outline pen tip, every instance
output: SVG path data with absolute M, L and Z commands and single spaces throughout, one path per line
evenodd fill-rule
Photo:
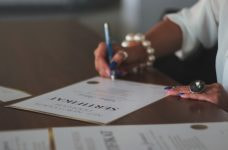
M 115 80 L 115 76 L 113 75 L 111 75 L 111 80 L 114 81 Z
M 111 73 L 110 77 L 113 82 L 115 79 L 115 71 L 111 71 Z

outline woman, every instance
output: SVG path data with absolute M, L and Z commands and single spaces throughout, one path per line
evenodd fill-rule
M 210 102 L 215 104 L 228 111 L 228 9 L 226 8 L 228 5 L 228 0 L 201 0 L 189 9 L 184 9 L 176 14 L 167 15 L 164 20 L 158 23 L 145 34 L 145 39 L 149 41 L 151 46 L 156 50 L 154 54 L 157 58 L 177 51 L 181 49 L 180 54 L 183 59 L 193 54 L 199 45 L 201 45 L 207 48 L 213 47 L 218 42 L 218 50 L 216 58 L 216 67 L 217 83 L 206 85 L 204 90 L 201 92 L 193 92 L 189 90 L 189 86 L 167 87 L 167 95 L 177 95 L 185 99 L 191 99 Z M 120 46 L 116 45 L 113 47 L 116 52 L 113 58 L 113 62 L 117 62 L 119 70 L 126 71 L 127 68 L 140 64 L 146 60 L 149 54 L 146 51 L 145 47 L 139 42 L 133 41 L 130 46 L 124 48 Z M 105 59 L 106 53 L 106 46 L 102 41 L 95 51 L 95 65 L 96 69 L 102 77 L 109 77 L 110 71 Z

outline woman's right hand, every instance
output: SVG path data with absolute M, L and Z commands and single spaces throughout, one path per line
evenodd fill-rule
M 120 46 L 115 44 L 113 45 L 114 55 L 112 61 L 115 61 L 118 65 L 118 66 L 117 70 L 121 72 L 124 74 L 128 73 L 132 68 L 145 60 L 147 56 L 147 54 L 144 48 L 138 43 L 132 43 L 129 48 L 124 48 Z M 94 52 L 95 58 L 95 68 L 99 74 L 100 76 L 108 78 L 110 77 L 110 69 L 106 59 L 106 44 L 103 42 L 101 42 L 95 50 Z M 126 51 L 128 55 L 128 57 L 125 61 L 122 53 L 119 52 L 123 50 Z

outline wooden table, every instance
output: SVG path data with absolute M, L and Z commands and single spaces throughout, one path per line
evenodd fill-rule
M 75 20 L 43 20 L 11 21 L 4 21 L 0 22 L 0 85 L 11 87 L 26 91 L 30 93 L 34 96 L 60 88 L 65 86 L 97 75 L 94 69 L 93 51 L 97 44 L 101 39 L 92 31 L 81 25 Z M 112 123 L 113 125 L 124 124 L 148 124 L 171 123 L 200 122 L 223 121 L 228 120 L 228 113 L 211 104 L 203 102 L 190 101 L 182 100 L 178 97 L 168 97 L 135 112 Z M 25 129 L 53 127 L 72 126 L 93 125 L 89 123 L 41 114 L 4 107 L 7 103 L 0 103 L 0 130 Z M 174 85 L 176 82 L 155 70 L 139 75 L 130 75 L 125 79 L 148 83 L 154 83 L 168 85 Z

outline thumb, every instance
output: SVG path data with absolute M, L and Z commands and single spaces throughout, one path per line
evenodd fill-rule
M 117 52 L 113 57 L 112 61 L 117 63 L 119 65 L 123 63 L 123 61 L 125 61 L 128 57 L 128 53 L 126 51 L 122 50 L 121 50 Z

